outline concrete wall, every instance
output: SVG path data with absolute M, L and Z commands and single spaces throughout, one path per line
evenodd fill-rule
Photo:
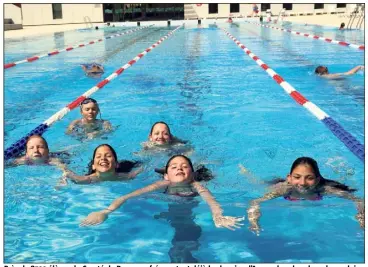
M 48 25 L 62 24 L 75 23 L 84 23 L 84 17 L 88 16 L 93 23 L 99 22 L 103 22 L 103 4 L 62 4 L 62 19 L 53 19 L 52 4 L 22 4 L 23 22 L 23 26 Z
M 21 8 L 18 7 L 13 4 L 4 4 L 4 18 L 7 19 L 12 19 L 15 25 L 16 24 L 22 24 L 22 17 Z

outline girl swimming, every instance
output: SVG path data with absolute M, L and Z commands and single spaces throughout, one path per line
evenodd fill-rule
M 224 227 L 233 230 L 240 227 L 240 222 L 244 218 L 239 218 L 227 216 L 223 216 L 223 210 L 219 204 L 208 190 L 198 182 L 194 180 L 194 171 L 192 163 L 188 158 L 182 155 L 175 155 L 168 160 L 165 170 L 164 179 L 142 188 L 134 191 L 133 192 L 118 198 L 110 205 L 106 209 L 96 212 L 91 213 L 81 222 L 81 226 L 86 226 L 99 224 L 106 220 L 109 214 L 117 209 L 128 200 L 146 193 L 162 189 L 166 194 L 179 196 L 182 197 L 193 197 L 200 195 L 209 206 L 211 210 L 213 220 L 216 227 Z
M 153 124 L 151 128 L 150 133 L 148 137 L 148 141 L 142 143 L 143 148 L 144 152 L 156 152 L 163 151 L 170 152 L 169 156 L 170 155 L 177 154 L 187 154 L 193 151 L 193 149 L 190 144 L 186 141 L 180 139 L 172 135 L 169 127 L 164 121 L 160 121 Z
M 282 179 L 275 179 L 269 193 L 267 193 L 262 197 L 251 201 L 248 211 L 248 219 L 250 223 L 250 230 L 254 232 L 258 235 L 260 231 L 260 227 L 258 222 L 261 215 L 260 208 L 260 203 L 275 198 L 282 197 L 286 200 L 292 201 L 305 200 L 310 200 L 315 201 L 322 200 L 324 196 L 335 196 L 354 201 L 358 211 L 356 217 L 361 227 L 364 228 L 364 219 L 365 215 L 364 206 L 364 201 L 361 199 L 356 197 L 351 193 L 357 190 L 356 189 L 352 189 L 345 185 L 336 181 L 323 178 L 319 170 L 317 162 L 313 159 L 308 157 L 300 157 L 293 162 L 290 172 L 287 176 L 286 180 Z
M 6 165 L 8 166 L 27 165 L 41 165 L 45 164 L 54 165 L 61 169 L 61 170 L 65 170 L 66 168 L 65 164 L 57 157 L 58 153 L 53 153 L 49 152 L 48 142 L 40 135 L 32 135 L 27 139 L 26 144 L 26 148 L 25 155 L 21 157 L 16 159 L 12 162 Z
M 117 155 L 114 149 L 110 145 L 106 144 L 102 144 L 97 147 L 94 151 L 92 159 L 88 166 L 89 168 L 87 175 L 79 176 L 67 169 L 65 172 L 66 177 L 72 180 L 76 183 L 81 184 L 87 184 L 106 181 L 119 181 L 128 180 L 132 179 L 144 170 L 140 168 L 132 172 L 131 170 L 139 165 L 139 162 L 123 161 L 118 161 Z
M 82 119 L 78 119 L 73 121 L 68 127 L 66 133 L 69 134 L 86 137 L 89 139 L 91 139 L 105 132 L 108 132 L 112 130 L 112 127 L 109 121 L 100 119 L 95 119 L 100 112 L 99 106 L 96 100 L 92 98 L 86 98 L 81 102 L 80 107 L 80 111 L 82 115 Z

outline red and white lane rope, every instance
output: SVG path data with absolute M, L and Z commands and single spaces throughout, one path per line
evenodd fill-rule
M 104 41 L 105 39 L 109 39 L 120 36 L 128 34 L 153 26 L 154 25 L 148 25 L 150 26 L 146 26 L 134 29 L 120 33 L 105 37 L 88 42 L 74 45 L 75 46 L 69 46 L 63 49 L 59 50 L 55 50 L 49 53 L 33 56 L 20 61 L 18 61 L 11 63 L 7 63 L 4 65 L 4 69 L 7 69 L 23 63 L 29 62 L 33 62 L 39 59 L 44 57 L 48 57 L 59 54 L 63 52 L 67 52 L 72 50 L 76 48 L 85 47 L 85 46 Z
M 328 42 L 329 43 L 338 44 L 344 46 L 351 47 L 355 49 L 361 50 L 365 50 L 365 46 L 364 45 L 360 45 L 352 44 L 342 41 L 335 40 L 323 37 L 321 37 L 311 34 L 293 31 L 281 28 L 270 26 L 253 22 L 246 21 L 246 22 L 264 27 L 278 30 L 290 33 L 295 35 L 302 36 L 313 39 L 316 39 Z
M 233 40 L 238 47 L 239 47 L 251 58 L 262 68 L 266 71 L 268 75 L 274 79 L 297 103 L 301 105 L 305 108 L 321 121 L 330 129 L 333 134 L 339 138 L 339 140 L 343 142 L 347 148 L 351 151 L 360 159 L 364 162 L 365 155 L 364 146 L 358 141 L 340 125 L 332 118 L 312 102 L 308 100 L 302 95 L 292 86 L 287 82 L 267 65 L 257 56 L 251 52 L 248 48 L 234 37 L 227 31 L 225 29 L 221 29 L 226 33 L 229 38 Z
M 28 137 L 34 134 L 42 135 L 53 123 L 61 119 L 69 112 L 73 109 L 79 106 L 81 102 L 103 87 L 108 83 L 134 64 L 138 61 L 149 52 L 153 49 L 159 45 L 181 27 L 185 24 L 182 24 L 166 35 L 160 39 L 155 43 L 151 46 L 140 53 L 126 64 L 121 67 L 102 81 L 95 86 L 88 90 L 86 92 L 53 115 L 48 119 L 39 125 L 34 129 L 26 135 L 6 149 L 4 153 L 6 160 L 16 156 L 24 150 L 26 141 Z
M 138 61 L 149 52 L 153 49 L 159 45 L 176 31 L 184 25 L 181 25 L 176 28 L 151 46 L 140 53 L 126 64 L 121 67 L 102 81 L 93 87 L 88 90 L 83 94 L 75 100 L 70 103 L 65 107 L 44 122 L 46 124 L 49 126 L 56 121 L 61 119 L 64 115 L 73 109 L 79 106 L 80 103 L 86 98 L 90 97 L 94 93 L 105 86 L 105 85 L 118 76 L 124 71 L 130 67 Z

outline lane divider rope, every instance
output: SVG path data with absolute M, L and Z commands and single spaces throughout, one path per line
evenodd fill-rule
M 335 40 L 323 37 L 321 37 L 311 34 L 293 31 L 286 29 L 270 26 L 253 22 L 246 21 L 247 23 L 254 24 L 264 27 L 278 30 L 290 33 L 295 35 L 302 36 L 309 38 L 314 39 L 325 41 L 329 43 L 338 44 L 340 45 L 349 47 L 360 50 L 365 50 L 365 46 L 364 45 L 360 45 L 352 44 L 342 41 Z
M 140 53 L 134 58 L 114 72 L 102 81 L 93 87 L 88 90 L 83 94 L 56 113 L 42 123 L 26 135 L 6 149 L 4 153 L 5 160 L 9 159 L 16 156 L 23 151 L 24 151 L 26 142 L 29 137 L 36 134 L 41 136 L 52 124 L 61 119 L 68 113 L 75 108 L 78 107 L 83 100 L 89 97 L 103 87 L 112 80 L 114 79 L 138 61 L 149 52 L 153 49 L 159 45 L 178 30 L 178 29 L 184 25 L 184 23 L 176 28 L 160 39 L 155 43 Z
M 88 42 L 74 45 L 75 46 L 69 46 L 63 49 L 59 50 L 55 50 L 48 53 L 43 54 L 30 57 L 23 60 L 18 61 L 10 63 L 6 63 L 4 66 L 4 69 L 7 69 L 23 63 L 27 63 L 33 62 L 41 58 L 48 57 L 59 54 L 63 52 L 68 52 L 74 49 L 87 46 L 87 45 L 91 45 L 109 39 L 116 37 L 121 36 L 128 34 L 153 26 L 153 24 L 151 25 L 142 27 L 130 30 L 120 33 L 105 37 Z
M 238 47 L 239 47 L 251 58 L 263 69 L 267 72 L 267 74 L 275 80 L 297 103 L 301 105 L 305 108 L 326 125 L 327 128 L 341 141 L 342 141 L 349 150 L 362 161 L 364 162 L 365 155 L 364 146 L 354 137 L 332 118 L 312 102 L 308 100 L 301 94 L 292 86 L 287 82 L 279 75 L 267 65 L 257 56 L 251 52 L 248 48 L 234 37 L 227 31 L 225 29 L 221 28 L 226 34 L 229 38 L 233 40 Z

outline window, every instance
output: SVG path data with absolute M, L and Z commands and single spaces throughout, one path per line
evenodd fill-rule
M 337 4 L 337 8 L 346 8 L 346 4 Z
M 324 9 L 324 4 L 314 4 L 314 9 Z
M 217 14 L 218 12 L 218 4 L 209 4 L 209 14 Z
M 52 7 L 53 19 L 62 19 L 62 4 L 52 4 Z
M 292 10 L 292 4 L 283 4 L 283 8 L 285 8 L 285 10 Z
M 261 4 L 261 11 L 267 11 L 267 9 L 271 9 L 271 4 Z
M 239 9 L 240 4 L 230 4 L 230 13 L 238 13 L 240 9 L 240 7 Z

